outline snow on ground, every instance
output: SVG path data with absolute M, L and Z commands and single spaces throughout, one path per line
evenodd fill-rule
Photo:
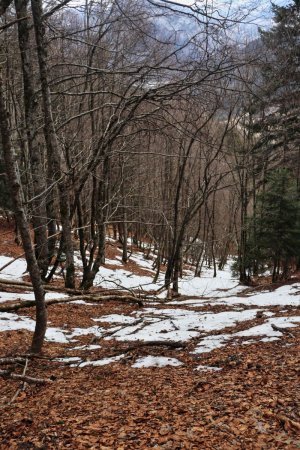
M 92 345 L 87 345 L 77 346 L 69 349 L 70 351 L 73 350 L 93 350 L 100 349 L 101 347 L 100 345 L 94 344 L 90 344 Z
M 111 364 L 111 363 L 116 362 L 124 358 L 124 354 L 108 358 L 104 358 L 100 360 L 88 361 L 83 362 L 79 364 L 75 364 L 71 366 L 73 367 L 77 367 L 96 366 L 101 366 Z
M 101 267 L 95 279 L 95 284 L 104 288 L 110 289 L 119 287 L 122 288 L 133 289 L 138 288 L 142 289 L 146 291 L 159 289 L 163 284 L 163 280 L 161 277 L 160 284 L 153 283 L 153 277 L 147 276 L 140 276 L 126 270 L 120 269 L 109 269 L 105 267 Z
M 111 259 L 105 258 L 105 264 L 112 265 L 122 266 L 123 264 L 121 260 L 122 259 L 118 257 L 115 259 Z
M 102 329 L 97 326 L 86 328 L 75 328 L 71 331 L 60 328 L 48 326 L 46 333 L 46 340 L 52 342 L 66 344 L 70 342 L 77 342 L 73 339 L 76 337 L 90 334 L 95 336 L 100 337 L 102 333 Z M 25 330 L 33 332 L 35 328 L 35 321 L 30 318 L 18 315 L 13 313 L 8 313 L 4 312 L 0 314 L 0 332 L 9 331 L 21 330 Z
M 29 300 L 34 301 L 34 294 L 33 292 L 27 293 L 16 293 L 4 292 L 0 292 L 0 303 L 8 302 L 13 301 L 20 301 L 20 300 L 24 301 Z M 59 293 L 51 292 L 47 292 L 45 296 L 46 299 L 64 298 L 68 297 L 67 295 Z
M 3 312 L 5 313 L 0 313 L 0 332 L 9 331 L 21 330 L 25 330 L 33 332 L 35 328 L 35 321 L 27 317 L 22 316 L 12 313 L 7 313 Z M 66 338 L 64 330 L 57 328 L 50 327 L 47 328 L 46 336 L 46 340 L 59 343 L 68 343 L 68 339 Z
M 194 277 L 192 271 L 186 271 L 183 279 L 179 281 L 179 290 L 181 294 L 185 296 L 206 297 L 225 297 L 236 294 L 244 290 L 244 287 L 238 285 L 238 281 L 231 276 L 229 265 L 226 270 L 218 271 L 218 276 L 214 279 L 212 269 L 204 269 L 201 277 Z M 158 291 L 164 284 L 164 274 L 160 273 L 157 283 L 153 283 L 153 276 L 140 276 L 126 270 L 126 264 L 124 268 L 112 269 L 105 267 L 101 267 L 95 279 L 95 285 L 110 289 L 118 287 L 128 289 L 141 289 L 145 291 Z M 131 259 L 144 269 L 150 270 L 154 273 L 152 269 L 152 261 L 145 259 L 142 253 L 130 257 Z M 166 295 L 164 291 L 159 297 L 163 297 Z
M 201 332 L 207 332 L 221 330 L 224 328 L 234 326 L 237 322 L 250 320 L 256 317 L 257 309 L 241 311 L 228 311 L 215 314 L 211 313 L 206 313 L 180 309 L 148 309 L 147 309 L 136 314 L 144 319 L 143 322 L 138 324 L 122 328 L 113 334 L 113 338 L 122 341 L 134 341 L 139 340 L 146 341 L 166 341 L 183 342 L 199 336 Z
M 71 367 L 76 367 L 97 366 L 101 366 L 109 364 L 116 362 L 120 360 L 125 356 L 123 354 L 115 357 L 105 358 L 98 360 L 82 361 L 82 358 L 78 357 L 68 357 L 56 358 L 55 361 L 70 364 Z
M 155 272 L 153 269 L 153 260 L 149 259 L 148 260 L 142 252 L 138 252 L 130 256 L 130 261 L 133 261 L 142 268 L 146 269 L 155 273 Z
M 94 318 L 93 320 L 97 322 L 117 323 L 124 324 L 128 324 L 132 323 L 136 321 L 136 318 L 128 316 L 125 316 L 121 314 L 112 314 L 110 315 L 103 316 L 100 318 Z
M 243 297 L 230 297 L 220 298 L 214 301 L 209 301 L 210 304 L 237 305 L 244 304 L 248 306 L 262 306 L 260 307 L 269 306 L 300 306 L 300 296 L 295 294 L 295 288 L 299 288 L 299 284 L 294 284 L 290 285 L 285 285 L 273 291 L 264 291 Z
M 269 319 L 264 323 L 236 333 L 230 334 L 224 334 L 213 336 L 208 336 L 201 340 L 195 349 L 195 353 L 205 353 L 224 346 L 231 340 L 231 344 L 235 339 L 245 337 L 257 337 L 266 336 L 262 339 L 262 342 L 269 342 L 282 337 L 282 332 L 274 330 L 271 325 L 273 324 L 278 327 L 283 328 L 291 328 L 296 327 L 300 320 L 300 316 L 294 316 L 292 317 L 274 317 L 271 319 Z M 256 341 L 252 340 L 244 342 L 250 344 Z
M 227 266 L 225 270 L 219 271 L 217 273 L 217 277 L 213 277 L 213 269 L 204 269 L 200 277 L 194 277 L 193 272 L 187 272 L 187 275 L 179 283 L 179 290 L 181 294 L 186 296 L 223 297 L 236 294 L 244 289 L 244 287 L 239 285 L 237 279 L 233 278 L 230 270 L 230 266 Z
M 201 371 L 219 371 L 223 369 L 219 367 L 208 366 L 202 365 L 198 365 L 196 369 L 196 370 Z
M 284 307 L 291 306 L 300 306 L 300 298 L 297 293 L 300 289 L 299 284 L 285 285 L 271 292 L 267 291 L 257 292 L 238 297 L 237 294 L 244 290 L 231 275 L 229 266 L 226 269 L 217 273 L 217 277 L 213 278 L 212 270 L 206 268 L 200 278 L 194 278 L 192 272 L 186 272 L 184 279 L 180 281 L 180 293 L 186 296 L 203 297 L 198 299 L 178 300 L 165 303 L 161 310 L 161 303 L 142 308 L 128 315 L 113 314 L 90 318 L 101 324 L 85 328 L 75 328 L 71 329 L 47 327 L 46 340 L 63 344 L 75 343 L 82 336 L 90 335 L 109 340 L 114 339 L 125 342 L 138 341 L 163 341 L 186 342 L 196 337 L 200 340 L 194 350 L 196 354 L 206 353 L 226 345 L 235 345 L 250 344 L 257 341 L 266 342 L 281 339 L 282 333 L 273 329 L 272 324 L 282 328 L 292 328 L 300 324 L 300 316 L 283 317 Z M 96 283 L 108 288 L 125 288 L 130 289 L 139 287 L 145 290 L 158 290 L 163 284 L 163 274 L 161 274 L 157 284 L 153 283 L 153 276 L 139 276 L 121 268 L 114 270 L 102 267 L 96 278 Z M 23 329 L 33 332 L 35 327 L 35 321 L 27 317 L 11 313 L 0 313 L 0 332 Z M 26 268 L 26 262 L 20 258 L 2 271 L 0 277 L 12 280 L 20 280 Z M 133 367 L 144 367 L 170 365 L 172 358 L 147 357 L 136 361 Z M 10 293 L 0 292 L 0 302 L 18 300 L 34 300 L 33 293 Z M 114 357 L 93 361 L 74 360 L 74 365 L 81 367 L 88 365 L 103 365 L 118 361 L 122 357 Z M 151 270 L 153 261 L 145 259 L 141 252 L 131 257 L 140 267 Z M 264 322 L 254 326 L 247 325 L 248 321 L 255 319 L 258 311 L 262 313 L 261 318 Z M 79 345 L 72 350 L 89 351 L 100 347 L 91 345 Z M 234 328 L 237 324 L 243 324 L 244 330 L 231 333 L 226 332 L 226 328 L 230 327 Z M 209 309 L 211 305 L 223 306 L 231 310 L 214 312 Z M 46 298 L 64 297 L 59 293 L 47 293 Z M 0 257 L 0 266 L 13 259 L 12 258 Z M 276 313 L 267 309 L 274 306 L 282 307 Z M 212 368 L 199 366 L 198 370 L 215 370 Z M 192 308 L 200 306 L 205 310 L 197 311 Z M 84 308 L 84 301 L 75 301 Z M 107 260 L 108 264 L 115 264 L 115 260 Z M 106 323 L 109 328 L 103 328 L 101 323 Z M 181 361 L 175 360 L 175 365 L 180 365 Z
M 134 368 L 142 368 L 157 367 L 175 366 L 180 366 L 184 363 L 175 358 L 162 357 L 150 356 L 145 356 L 147 357 L 142 357 L 136 360 L 136 362 L 131 366 Z
M 11 280 L 18 281 L 22 281 L 22 276 L 23 278 L 25 271 L 26 273 L 27 265 L 25 259 L 21 258 L 16 260 L 0 272 L 0 278 L 3 279 L 13 281 Z M 6 264 L 11 261 L 13 261 L 14 258 L 9 257 L 0 255 L 0 267 L 4 266 Z
M 225 270 L 219 271 L 214 279 L 212 269 L 204 269 L 201 277 L 195 277 L 191 271 L 186 271 L 183 279 L 179 281 L 179 290 L 181 294 L 185 296 L 212 297 L 225 297 L 231 295 L 235 295 L 245 289 L 238 284 L 237 279 L 233 278 L 231 273 L 229 265 Z M 160 274 L 157 283 L 153 283 L 153 276 L 140 276 L 121 268 L 113 270 L 102 266 L 95 279 L 95 284 L 105 288 L 122 287 L 129 289 L 140 288 L 146 291 L 152 290 L 156 291 L 162 287 L 164 283 L 164 273 Z M 152 261 L 145 259 L 142 253 L 130 257 L 141 267 L 152 271 Z

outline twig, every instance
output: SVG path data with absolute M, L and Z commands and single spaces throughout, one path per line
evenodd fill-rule
M 25 390 L 26 384 L 25 380 L 22 385 L 16 392 L 8 404 L 9 405 L 13 403 L 20 393 L 20 392 Z M 28 364 L 28 360 L 27 358 L 25 364 L 24 369 L 22 375 L 23 376 L 25 376 L 27 370 Z

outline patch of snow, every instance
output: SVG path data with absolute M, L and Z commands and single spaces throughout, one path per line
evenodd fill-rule
M 270 342 L 278 340 L 281 340 L 277 337 L 266 337 L 260 340 L 262 342 Z
M 48 327 L 46 333 L 45 338 L 46 340 L 51 342 L 62 343 L 64 344 L 70 342 L 65 334 L 65 331 L 62 330 L 58 328 Z
M 275 313 L 268 311 L 263 311 L 263 315 L 266 317 L 271 317 L 275 315 Z
M 175 358 L 161 357 L 149 356 L 145 356 L 147 357 L 142 357 L 136 360 L 136 362 L 131 366 L 134 368 L 140 368 L 159 367 L 173 366 L 175 367 L 180 366 L 184 363 Z
M 240 337 L 262 336 L 273 337 L 278 337 L 282 336 L 282 332 L 273 330 L 272 325 L 273 324 L 281 328 L 288 328 L 298 326 L 293 322 L 300 322 L 300 316 L 294 316 L 292 317 L 276 317 L 268 320 L 264 323 L 260 325 L 251 328 L 234 334 L 233 336 Z
M 219 348 L 223 347 L 228 339 L 230 339 L 231 336 L 228 334 L 221 334 L 223 335 L 209 336 L 208 336 L 202 339 L 200 343 L 196 348 L 194 352 L 195 353 L 207 353 Z
M 82 259 L 80 253 L 81 252 L 74 252 L 74 264 L 77 268 L 81 268 L 82 266 Z
M 242 344 L 243 345 L 250 345 L 257 342 L 255 341 L 257 340 L 252 339 L 252 340 L 243 341 Z
M 89 335 L 89 334 L 93 335 L 97 337 L 101 337 L 104 330 L 101 328 L 97 326 L 91 326 L 93 327 L 83 328 L 73 328 L 72 331 L 66 331 L 67 337 L 68 339 L 72 339 L 75 337 Z
M 25 317 L 21 317 L 16 314 L 12 313 L 5 312 L 0 314 L 0 332 L 7 331 L 22 330 L 34 331 L 35 323 L 32 319 Z
M 193 277 L 181 280 L 180 279 L 179 286 L 179 292 L 183 295 L 187 296 L 191 296 L 218 297 L 225 297 L 229 295 L 235 294 L 245 289 L 244 287 L 239 285 L 237 280 L 232 278 L 228 276 L 228 273 L 224 271 L 219 271 L 217 277 L 210 276 L 208 275 L 201 277 Z
M 114 357 L 106 358 L 100 360 L 90 361 L 86 361 L 77 365 L 76 364 L 71 366 L 72 367 L 80 367 L 80 368 L 88 366 L 101 366 L 109 364 L 116 362 L 120 360 L 124 357 L 124 354 Z
M 19 316 L 17 314 L 9 313 L 0 313 L 0 332 L 8 331 L 25 330 L 33 332 L 35 328 L 35 321 L 27 317 Z M 60 343 L 68 343 L 68 340 L 66 336 L 64 331 L 59 328 L 48 327 L 46 333 L 45 339 L 48 341 Z
M 209 300 L 209 303 L 213 305 L 238 305 L 243 304 L 249 306 L 259 306 L 263 307 L 270 306 L 300 306 L 300 296 L 294 295 L 293 290 L 298 285 L 285 285 L 273 291 L 269 292 L 264 291 L 243 297 L 227 297 L 213 300 Z M 202 304 L 208 301 L 202 301 Z
M 155 272 L 153 269 L 153 260 L 149 259 L 145 259 L 147 258 L 143 255 L 145 254 L 140 252 L 138 253 L 136 253 L 130 256 L 130 261 L 133 261 L 142 268 Z
M 117 323 L 129 324 L 135 322 L 136 320 L 137 319 L 132 317 L 119 314 L 112 314 L 110 315 L 102 316 L 102 317 L 92 319 L 96 322 L 100 322 Z
M 86 345 L 78 346 L 71 348 L 67 349 L 70 351 L 77 350 L 95 350 L 101 348 L 101 346 L 97 344 L 92 344 L 90 345 Z
M 63 358 L 58 358 L 54 359 L 54 361 L 67 363 L 72 362 L 76 362 L 81 361 L 81 358 L 77 357 L 61 357 Z
M 34 294 L 33 292 L 21 293 L 1 292 L 0 293 L 0 303 L 8 302 L 13 301 L 24 301 L 29 300 L 34 301 Z M 68 297 L 67 295 L 59 293 L 51 292 L 47 292 L 45 296 L 46 299 L 64 298 Z
M 151 290 L 155 290 L 159 288 L 159 284 L 153 283 L 153 277 L 147 276 L 140 276 L 128 271 L 121 269 L 116 269 L 114 270 L 103 267 L 101 267 L 95 278 L 95 285 L 101 285 L 101 287 L 110 289 L 114 287 L 126 288 L 128 289 L 141 288 L 146 291 Z
M 7 267 L 0 272 L 0 278 L 12 281 L 13 280 L 18 281 L 22 281 L 22 280 L 27 268 L 27 264 L 25 259 L 23 258 L 19 258 L 21 259 L 18 259 L 12 263 Z M 0 258 L 0 267 L 4 266 L 6 264 L 14 259 L 14 258 L 9 257 L 1 255 Z
M 90 304 L 83 300 L 74 300 L 76 301 L 72 301 L 68 303 L 70 304 L 85 305 Z
M 222 369 L 223 368 L 217 367 L 201 365 L 198 365 L 196 368 L 196 370 L 203 371 L 221 371 Z
M 70 331 L 61 329 L 62 328 L 48 327 L 47 329 L 45 338 L 47 341 L 61 343 L 67 343 L 75 337 L 90 334 L 100 337 L 103 330 L 97 326 L 86 328 L 75 328 Z M 0 332 L 8 331 L 25 330 L 33 332 L 35 328 L 35 321 L 30 318 L 11 313 L 0 313 Z
M 264 336 L 266 337 L 260 340 L 263 342 L 268 342 L 279 339 L 282 335 L 282 332 L 273 330 L 272 325 L 273 324 L 281 328 L 287 328 L 296 327 L 300 320 L 300 316 L 294 316 L 292 317 L 276 317 L 268 320 L 264 323 L 260 325 L 252 327 L 246 330 L 231 334 L 226 334 L 214 336 L 207 336 L 203 338 L 195 350 L 195 353 L 202 353 L 209 352 L 215 349 L 220 348 L 227 344 L 229 340 L 234 344 L 234 339 L 244 337 L 249 337 Z M 248 341 L 244 341 L 243 344 L 250 344 L 256 341 L 252 340 Z
M 232 277 L 229 265 L 226 269 L 217 272 L 217 277 L 213 278 L 213 269 L 204 269 L 201 277 L 195 277 L 191 271 L 186 271 L 184 278 L 179 281 L 179 290 L 181 294 L 188 296 L 212 296 L 216 298 L 232 295 L 235 295 L 245 289 L 244 286 L 240 286 L 237 279 Z M 164 283 L 164 273 L 160 274 L 157 283 L 153 283 L 153 277 L 149 276 L 140 276 L 122 269 L 113 270 L 102 266 L 95 279 L 95 284 L 100 285 L 106 288 L 110 288 L 114 286 L 124 287 L 130 289 L 139 287 L 147 291 L 152 290 L 156 290 L 162 287 Z M 146 260 L 143 253 L 138 253 L 131 256 L 131 259 L 141 267 L 152 271 L 152 260 Z M 165 297 L 166 292 L 163 292 L 159 297 Z
M 140 312 L 140 317 L 151 314 L 156 321 L 151 323 L 146 323 L 138 324 L 121 329 L 114 334 L 114 338 L 123 341 L 133 341 L 137 340 L 148 341 L 165 341 L 169 340 L 179 342 L 187 341 L 195 337 L 199 336 L 200 332 L 205 332 L 221 330 L 227 327 L 233 326 L 238 322 L 254 319 L 257 313 L 256 309 L 241 311 L 227 311 L 214 314 L 180 309 L 160 309 L 148 308 Z
M 123 265 L 119 258 L 113 259 L 111 259 L 105 258 L 105 265 L 107 264 L 111 265 L 115 265 L 122 266 Z

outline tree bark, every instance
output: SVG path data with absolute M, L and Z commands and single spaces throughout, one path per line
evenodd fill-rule
M 3 85 L 1 71 L 0 74 L 0 126 L 2 146 L 9 186 L 10 187 L 14 208 L 16 221 L 18 225 L 20 232 L 28 268 L 30 275 L 34 291 L 36 307 L 36 324 L 31 346 L 32 353 L 39 353 L 42 348 L 46 331 L 47 321 L 47 310 L 45 304 L 45 293 L 42 284 L 41 276 L 35 255 L 31 239 L 30 231 L 30 227 L 25 214 L 23 205 L 20 181 L 18 175 L 18 170 L 16 158 L 11 142 L 9 118 L 5 105 Z
M 38 138 L 36 118 L 37 114 L 37 107 L 38 107 L 33 84 L 33 70 L 31 54 L 29 27 L 28 19 L 24 19 L 28 14 L 26 0 L 15 0 L 15 5 L 17 17 L 19 19 L 23 18 L 23 20 L 18 22 L 18 39 L 22 64 L 23 86 L 24 106 L 25 114 L 26 130 L 29 153 L 31 177 L 33 186 L 32 216 L 32 220 L 36 245 L 35 250 L 36 257 L 40 268 L 43 280 L 45 279 L 48 268 L 48 253 L 47 230 L 47 215 L 45 203 L 41 196 L 46 189 L 45 177 L 43 175 L 44 170 L 43 165 L 43 151 Z
M 37 51 L 42 95 L 43 101 L 44 123 L 44 132 L 47 149 L 48 161 L 54 172 L 53 179 L 57 182 L 59 190 L 59 195 L 60 211 L 64 242 L 65 246 L 66 262 L 66 275 L 65 284 L 67 288 L 75 288 L 75 274 L 74 257 L 72 237 L 72 232 L 70 219 L 71 215 L 70 202 L 70 195 L 68 183 L 63 172 L 62 161 L 62 156 L 59 147 L 53 119 L 50 92 L 47 73 L 48 73 L 47 54 L 47 46 L 45 38 L 45 29 L 42 18 L 43 13 L 41 0 L 31 0 L 33 18 L 37 47 Z

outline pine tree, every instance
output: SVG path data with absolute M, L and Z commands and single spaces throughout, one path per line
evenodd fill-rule
M 294 0 L 287 6 L 272 5 L 275 25 L 268 31 L 261 31 L 261 37 L 263 45 L 262 54 L 262 90 L 260 107 L 264 112 L 262 116 L 256 123 L 256 129 L 260 134 L 260 145 L 265 149 L 269 159 L 275 164 L 294 167 L 299 181 L 300 175 L 300 160 L 299 156 L 300 134 L 299 116 L 300 112 L 300 0 Z
M 300 250 L 300 204 L 298 198 L 296 181 L 289 170 L 285 168 L 281 168 L 273 171 L 268 175 L 265 187 L 265 191 L 258 196 L 258 212 L 256 216 L 249 224 L 247 245 L 249 268 L 260 267 L 261 270 L 267 264 L 272 264 L 273 268 L 272 278 L 274 282 L 280 278 L 288 278 L 289 273 L 289 269 L 299 254 Z

